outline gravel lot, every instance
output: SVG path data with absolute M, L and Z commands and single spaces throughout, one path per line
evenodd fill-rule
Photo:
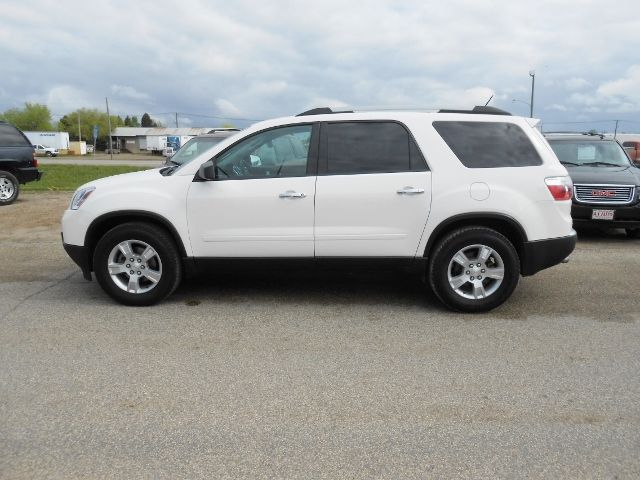
M 487 315 L 459 315 L 443 310 L 412 276 L 378 273 L 315 277 L 302 274 L 235 276 L 189 282 L 160 307 L 128 308 L 112 303 L 94 282 L 86 282 L 60 246 L 59 219 L 70 198 L 68 193 L 23 193 L 18 203 L 0 210 L 0 478 L 635 478 L 640 477 L 640 292 L 640 240 L 627 240 L 622 233 L 582 235 L 571 262 L 523 279 L 509 303 Z

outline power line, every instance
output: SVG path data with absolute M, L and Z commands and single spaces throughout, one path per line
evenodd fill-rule
M 183 112 L 165 112 L 161 113 L 147 113 L 151 116 L 172 115 L 172 116 L 176 114 L 187 117 L 196 117 L 218 119 L 226 120 L 245 121 L 249 121 L 256 122 L 265 120 L 263 119 L 258 119 L 244 118 L 232 117 L 216 115 L 210 115 L 193 113 Z

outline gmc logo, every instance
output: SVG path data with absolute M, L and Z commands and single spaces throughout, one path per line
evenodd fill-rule
M 613 197 L 615 196 L 615 192 L 611 191 L 603 190 L 592 190 L 591 195 L 593 196 L 600 197 L 604 197 L 608 198 Z

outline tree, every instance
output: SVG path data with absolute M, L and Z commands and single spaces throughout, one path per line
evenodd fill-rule
M 144 127 L 152 127 L 154 126 L 153 121 L 149 115 L 149 114 L 145 112 L 142 117 L 141 120 L 141 126 Z
M 150 117 L 148 113 L 144 113 L 141 119 L 140 126 L 145 127 L 163 127 L 164 125 L 160 122 L 158 122 L 154 120 Z
M 108 136 L 108 118 L 106 113 L 96 109 L 82 108 L 69 113 L 63 116 L 58 123 L 58 130 L 68 132 L 71 140 L 78 140 L 78 115 L 80 119 L 81 134 L 83 139 L 89 142 L 92 141 L 92 134 L 93 126 L 97 125 L 99 129 L 98 139 L 106 139 Z M 113 131 L 119 126 L 125 126 L 122 117 L 111 115 L 111 126 Z
M 235 125 L 232 123 L 230 123 L 226 122 L 228 123 L 223 123 L 221 127 L 222 128 L 235 128 Z
M 132 127 L 139 127 L 141 126 L 137 116 L 133 115 L 135 116 L 132 116 L 130 122 Z
M 5 111 L 0 117 L 10 123 L 22 130 L 41 131 L 52 131 L 52 124 L 51 113 L 48 107 L 42 104 L 26 102 L 24 108 L 15 108 Z
M 130 127 L 131 125 L 131 118 L 127 115 L 124 120 L 124 126 Z

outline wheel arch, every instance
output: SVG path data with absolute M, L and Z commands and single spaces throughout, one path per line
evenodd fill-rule
M 429 258 L 434 247 L 445 235 L 454 230 L 465 227 L 476 226 L 491 228 L 497 231 L 509 239 L 516 249 L 522 266 L 526 252 L 524 247 L 528 239 L 525 231 L 521 224 L 516 220 L 508 215 L 493 213 L 477 212 L 479 213 L 468 213 L 456 215 L 445 220 L 436 227 L 431 234 L 423 253 L 425 259 Z
M 101 237 L 112 228 L 121 224 L 131 222 L 141 222 L 150 223 L 165 229 L 171 235 L 182 258 L 187 256 L 184 244 L 177 230 L 169 220 L 158 214 L 146 211 L 132 210 L 110 212 L 100 216 L 93 220 L 86 232 L 85 237 L 84 246 L 88 248 L 88 256 L 91 263 L 96 245 Z M 90 268 L 93 269 L 92 263 Z
M 12 165 L 2 164 L 2 162 L 0 159 L 0 171 L 8 172 L 9 173 L 16 177 L 19 182 L 17 166 L 16 167 Z

